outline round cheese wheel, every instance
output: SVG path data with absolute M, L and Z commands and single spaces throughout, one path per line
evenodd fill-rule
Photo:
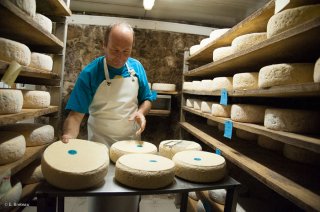
M 214 91 L 217 90 L 225 89 L 229 91 L 233 89 L 233 78 L 231 77 L 217 77 L 213 79 L 213 89 Z
M 198 201 L 199 199 L 197 195 L 196 196 L 196 192 L 188 192 L 188 196 L 192 199 Z
M 304 149 L 292 145 L 286 144 L 285 143 L 283 150 L 283 155 L 287 158 L 291 160 L 303 163 L 312 164 L 318 165 L 320 162 L 320 154 Z
M 201 200 L 198 200 L 197 205 L 197 212 L 206 212 L 206 210 Z
M 21 91 L 20 90 L 8 89 L 0 89 L 0 114 L 7 114 L 14 113 L 18 113 L 21 111 L 23 103 L 23 96 Z
M 202 89 L 202 85 L 201 81 L 194 80 L 196 81 L 192 81 L 192 87 L 194 91 L 200 91 Z
M 233 77 L 233 89 L 258 89 L 258 79 L 259 73 L 257 72 L 252 72 L 250 73 L 243 73 L 235 74 Z
M 213 51 L 213 61 L 217 61 L 222 59 L 234 53 L 234 51 L 232 47 L 233 46 L 228 46 L 226 47 L 222 47 L 218 48 Z
M 218 127 L 218 123 L 217 122 L 210 119 L 207 119 L 207 125 L 216 127 L 217 125 Z
M 172 159 L 175 163 L 176 166 L 175 171 L 175 175 L 183 179 L 194 182 L 198 182 L 202 183 L 218 181 L 225 177 L 226 171 L 226 163 L 225 159 L 221 156 L 213 153 L 202 151 L 195 151 L 185 151 L 179 152 L 174 155 Z
M 25 167 L 22 171 L 21 171 L 17 174 L 17 178 L 21 181 L 22 184 L 30 184 L 37 183 L 43 180 L 44 180 L 44 178 L 41 169 L 41 163 L 40 165 L 38 160 Z
M 212 40 L 216 40 L 228 31 L 231 29 L 229 28 L 225 28 L 221 29 L 217 29 L 211 32 L 210 35 L 209 35 Z
M 54 141 L 54 128 L 50 125 L 46 125 L 35 123 L 16 123 L 18 124 L 9 125 L 1 127 L 0 130 L 2 130 L 20 133 L 25 137 L 26 142 L 26 146 L 37 146 L 46 144 L 51 143 Z
M 258 145 L 266 149 L 272 150 L 274 151 L 281 152 L 283 148 L 283 143 L 266 136 L 260 135 L 258 137 Z
M 265 106 L 252 105 L 246 104 L 233 104 L 231 107 L 231 119 L 234 121 L 252 123 L 263 123 L 264 121 L 264 116 L 266 108 Z
M 122 155 L 129 154 L 138 153 L 145 154 L 149 153 L 150 154 L 156 154 L 157 152 L 157 147 L 153 144 L 148 142 L 142 141 L 130 140 L 126 140 L 124 141 L 119 141 L 114 143 L 110 148 L 110 159 L 115 163 Z
M 42 14 L 36 13 L 34 17 L 33 18 L 34 21 L 44 30 L 50 33 L 52 33 L 52 21 L 50 19 L 43 15 Z
M 154 83 L 152 84 L 152 88 L 153 90 L 162 91 L 174 91 L 176 90 L 176 86 L 175 84 L 161 83 Z
M 9 0 L 12 2 L 22 10 L 28 14 L 28 15 L 33 16 L 36 14 L 36 0 Z
M 208 193 L 209 198 L 213 201 L 217 203 L 225 205 L 223 204 L 225 204 L 226 194 L 227 193 L 226 189 L 217 189 L 213 190 L 209 190 Z
M 297 63 L 293 64 L 277 64 L 266 66 L 260 69 L 259 74 L 258 84 L 260 88 L 272 87 L 273 86 L 280 85 L 284 85 L 304 83 L 313 82 L 313 76 L 314 64 L 310 63 Z
M 187 99 L 186 102 L 186 106 L 189 107 L 193 108 L 194 106 L 194 100 L 196 99 Z
M 170 159 L 177 153 L 183 151 L 197 150 L 201 151 L 202 149 L 201 145 L 193 141 L 183 140 L 165 140 L 161 142 L 159 146 L 159 154 Z
M 52 57 L 48 56 L 49 55 L 33 52 L 31 54 L 31 61 L 29 66 L 38 69 L 42 69 L 48 71 L 52 71 L 53 65 L 53 61 Z
M 267 39 L 267 33 L 265 32 L 262 32 L 258 33 L 252 33 L 239 36 L 233 40 L 231 45 L 233 48 L 234 52 L 242 51 L 243 50 L 247 48 L 255 45 Z
M 192 90 L 192 82 L 183 82 L 183 90 L 189 91 Z
M 96 186 L 102 182 L 107 173 L 109 162 L 108 148 L 103 144 L 95 142 L 77 139 L 70 139 L 70 141 L 66 144 L 59 141 L 52 144 L 44 151 L 41 163 L 41 167 L 43 175 L 48 182 L 54 186 L 63 189 L 72 190 L 89 188 Z
M 202 48 L 208 45 L 212 40 L 210 37 L 208 38 L 202 39 L 200 43 L 200 47 Z
M 194 109 L 199 110 L 201 109 L 201 102 L 203 101 L 195 99 L 193 103 L 193 107 Z
M 50 93 L 46 91 L 40 91 L 22 90 L 23 96 L 23 108 L 35 109 L 42 108 L 46 108 L 50 106 L 50 99 L 51 101 Z
M 213 103 L 212 106 L 211 110 L 211 114 L 214 116 L 223 117 L 229 118 L 230 117 L 231 109 L 231 105 L 227 105 L 227 106 L 216 103 Z
M 236 135 L 239 139 L 240 138 L 244 140 L 251 141 L 256 141 L 258 137 L 258 135 L 244 130 L 238 129 L 236 129 Z
M 24 136 L 19 133 L 13 132 L 0 131 L 0 165 L 2 165 L 14 162 L 22 158 L 24 154 L 26 149 L 26 145 Z
M 269 20 L 267 26 L 267 37 L 269 38 L 294 27 L 304 23 L 310 20 L 315 18 L 320 17 L 320 4 L 316 4 L 318 5 L 313 5 L 303 6 L 285 10 L 272 16 Z
M 211 102 L 203 101 L 201 103 L 201 112 L 206 113 L 211 113 L 212 108 L 212 104 L 215 102 Z
M 199 51 L 201 47 L 199 43 L 198 45 L 191 46 L 189 50 L 189 52 L 190 56 L 191 56 L 198 52 Z
M 201 87 L 203 91 L 213 91 L 214 87 L 214 83 L 213 80 L 202 80 L 201 83 L 202 84 Z
M 320 82 L 320 57 L 316 62 L 315 64 L 313 78 L 315 83 L 316 82 Z
M 5 209 L 11 208 L 7 205 L 11 205 L 12 206 L 18 203 L 19 203 L 21 197 L 22 191 L 22 186 L 20 182 L 19 182 L 13 186 L 9 191 L 4 194 L 5 195 L 0 196 L 0 207 L 1 209 L 4 205 L 5 212 L 7 210 Z M 8 211 L 10 211 L 9 209 Z
M 161 156 L 150 154 L 127 154 L 129 155 L 124 155 L 117 160 L 116 164 L 115 175 L 115 179 L 122 184 L 130 187 L 142 189 L 152 189 L 161 188 L 167 186 L 173 182 L 174 178 L 174 169 L 175 165 L 174 162 L 167 158 Z
M 31 58 L 31 52 L 29 48 L 25 45 L 21 43 L 11 40 L 3 38 L 0 37 L 0 47 L 1 45 L 0 52 L 0 60 L 3 60 L 8 62 L 15 61 L 19 63 L 21 65 L 27 66 L 30 64 Z
M 265 113 L 264 124 L 266 128 L 274 130 L 291 132 L 298 133 L 319 133 L 319 129 L 320 111 L 304 110 L 286 109 L 282 109 L 268 108 Z

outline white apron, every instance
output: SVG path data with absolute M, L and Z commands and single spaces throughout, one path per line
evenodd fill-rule
M 136 111 L 138 110 L 138 101 L 137 99 L 139 86 L 137 77 L 134 76 L 135 72 L 126 64 L 126 66 L 131 76 L 127 78 L 110 79 L 106 61 L 104 58 L 104 70 L 106 79 L 99 85 L 89 109 L 88 130 L 88 140 L 106 144 L 108 148 L 116 141 L 133 139 L 134 140 L 140 140 L 140 135 L 138 138 L 135 134 L 138 129 L 138 126 L 135 121 L 128 121 L 129 117 Z M 96 212 L 136 212 L 139 204 L 139 196 L 111 196 L 109 197 L 89 197 L 89 211 Z

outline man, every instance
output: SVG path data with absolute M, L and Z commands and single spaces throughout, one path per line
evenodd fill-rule
M 110 25 L 106 31 L 104 39 L 104 48 L 105 56 L 97 58 L 82 70 L 77 81 L 67 104 L 66 109 L 71 110 L 64 124 L 63 129 L 62 141 L 67 143 L 69 139 L 78 137 L 81 122 L 85 114 L 89 112 L 88 127 L 88 140 L 104 143 L 109 147 L 116 141 L 125 140 L 136 140 L 140 138 L 140 134 L 144 131 L 146 124 L 145 115 L 149 112 L 153 98 L 148 83 L 145 71 L 140 62 L 130 57 L 134 40 L 134 32 L 130 25 L 123 23 Z M 136 211 L 138 204 L 138 197 L 124 197 L 108 197 L 90 198 L 91 202 L 91 206 L 88 210 L 97 211 L 102 211 L 125 212 Z

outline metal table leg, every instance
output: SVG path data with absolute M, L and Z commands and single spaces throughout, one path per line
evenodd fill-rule
M 64 197 L 58 197 L 58 212 L 64 212 Z
M 37 195 L 37 212 L 56 212 L 56 208 L 57 198 L 55 197 L 48 197 L 47 195 L 41 194 L 39 195 Z
M 234 212 L 236 211 L 237 199 L 238 195 L 236 186 L 231 188 L 227 189 L 227 192 L 225 205 L 224 212 Z
M 181 199 L 180 208 L 180 212 L 185 212 L 187 211 L 188 197 L 188 192 L 183 192 L 185 193 L 181 193 Z

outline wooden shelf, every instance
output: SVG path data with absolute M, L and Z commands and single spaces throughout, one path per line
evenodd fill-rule
M 176 91 L 163 91 L 151 90 L 157 92 L 157 94 L 162 94 L 175 95 L 179 93 Z
M 170 110 L 161 110 L 151 109 L 149 113 L 147 114 L 150 116 L 169 116 L 171 112 Z
M 31 50 L 36 52 L 51 53 L 62 53 L 63 47 L 64 46 L 62 41 L 52 34 L 42 29 L 40 25 L 34 22 L 34 20 L 8 0 L 0 0 L 0 13 L 2 18 L 0 20 L 0 36 L 6 38 L 20 42 L 26 44 Z
M 320 18 L 316 18 L 308 22 L 293 28 L 268 39 L 258 44 L 233 54 L 215 62 L 212 62 L 184 73 L 185 76 L 206 76 L 210 77 L 217 76 L 231 76 L 236 73 L 252 71 L 258 72 L 261 67 L 272 64 L 280 63 L 314 62 L 319 57 L 320 51 L 318 47 L 320 44 L 319 33 L 320 35 Z
M 222 142 L 224 139 L 220 137 L 217 139 L 207 133 L 214 131 L 211 129 L 205 132 L 191 124 L 186 122 L 181 122 L 181 127 L 211 147 L 220 149 L 224 157 L 275 191 L 307 211 L 319 210 L 320 206 L 320 201 L 319 203 L 320 195 L 306 188 L 306 185 L 302 186 L 291 179 L 287 175 L 293 172 L 297 174 L 301 178 L 304 183 L 309 183 L 309 179 L 306 179 L 306 175 L 310 176 L 314 182 L 315 187 L 308 185 L 319 192 L 319 185 L 318 180 L 319 176 L 318 167 L 305 166 L 304 164 L 295 163 L 266 150 L 262 148 L 255 147 L 256 145 L 247 146 L 251 142 L 235 142 L 226 140 Z M 277 169 L 281 169 L 281 172 L 273 171 Z M 201 126 L 201 129 L 205 128 Z
M 272 88 L 260 89 L 240 90 L 236 90 L 228 91 L 228 96 L 239 97 L 297 97 L 316 96 L 320 96 L 320 83 L 305 83 L 303 84 L 285 85 L 270 87 Z M 221 96 L 221 91 L 219 90 L 217 91 L 183 91 L 183 93 L 197 95 L 220 96 Z
M 71 16 L 72 14 L 71 10 L 67 6 L 63 0 L 36 0 L 37 12 L 45 15 L 58 16 Z
M 48 114 L 58 112 L 58 106 L 49 106 L 51 107 L 40 109 L 22 109 L 22 111 L 18 113 L 14 114 L 0 115 L 0 126 L 16 123 L 18 121 L 20 121 L 26 119 L 33 118 Z
M 320 138 L 313 137 L 305 135 L 298 134 L 287 132 L 271 130 L 263 126 L 255 124 L 237 122 L 233 121 L 233 127 L 236 128 L 244 130 L 249 132 L 266 136 L 278 141 L 292 145 L 302 148 L 307 149 L 314 152 L 320 153 Z M 232 120 L 229 118 L 225 118 L 213 116 L 211 114 L 207 113 L 202 113 L 201 111 L 190 108 L 183 106 L 182 108 L 183 110 L 191 113 L 220 123 L 224 123 L 227 120 Z

